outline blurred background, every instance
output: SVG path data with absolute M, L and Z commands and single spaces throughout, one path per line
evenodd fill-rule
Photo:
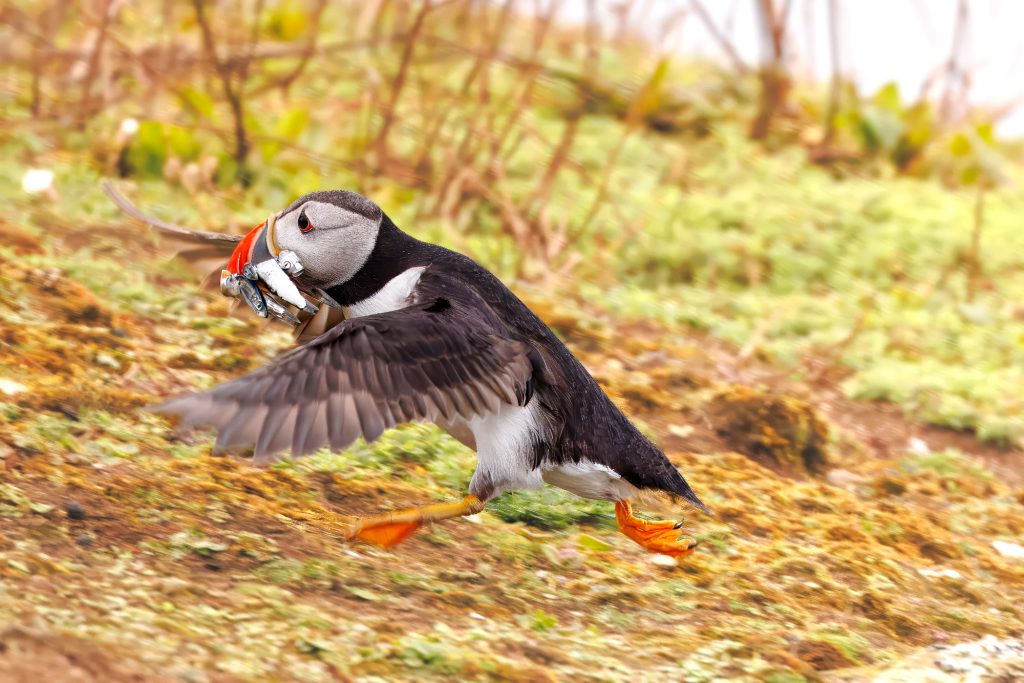
M 3 613 L 10 620 L 118 649 L 126 642 L 77 602 L 71 608 L 49 603 L 50 580 L 68 595 L 99 590 L 82 562 L 105 572 L 129 555 L 154 571 L 128 570 L 104 590 L 133 608 L 112 622 L 160 641 L 131 670 L 186 675 L 167 662 L 186 651 L 185 673 L 239 677 L 430 676 L 524 680 L 591 675 L 603 681 L 647 671 L 652 679 L 817 680 L 820 671 L 893 665 L 915 648 L 1007 632 L 1024 579 L 1021 450 L 1024 446 L 1024 231 L 1021 3 L 995 0 L 634 0 L 187 0 L 6 0 L 0 8 L 0 266 L 0 454 L 13 483 L 0 485 L 0 513 L 18 522 L 8 546 L 11 580 L 48 577 Z M 206 386 L 254 367 L 289 343 L 285 330 L 227 318 L 223 298 L 196 290 L 197 276 L 167 257 L 175 250 L 120 214 L 99 187 L 106 178 L 148 213 L 192 228 L 240 233 L 308 191 L 348 187 L 370 196 L 407 232 L 467 253 L 503 278 L 563 336 L 612 395 L 680 465 L 719 518 L 687 517 L 705 552 L 683 568 L 628 568 L 646 560 L 612 539 L 610 509 L 551 491 L 503 497 L 482 518 L 489 542 L 471 522 L 445 525 L 413 545 L 404 572 L 392 571 L 393 554 L 312 546 L 294 529 L 317 529 L 323 514 L 457 496 L 472 470 L 473 455 L 431 428 L 412 427 L 377 443 L 252 475 L 208 454 L 208 443 L 175 441 L 163 422 L 137 409 L 175 391 Z M 62 662 L 64 641 L 20 634 L 29 660 Z M 357 620 L 320 623 L 301 609 L 304 598 Z M 384 626 L 399 605 L 409 616 L 408 634 Z M 215 598 L 192 590 L 209 572 L 219 572 Z M 252 609 L 248 633 L 234 621 L 242 604 Z M 153 575 L 179 575 L 184 587 L 164 588 Z M 435 625 L 438 595 L 447 595 L 445 625 Z M 670 652 L 673 635 L 685 634 L 694 647 Z M 472 630 L 484 621 L 506 648 Z M 268 518 L 292 520 L 269 537 Z M 273 613 L 288 635 L 269 635 Z M 438 557 L 459 567 L 440 576 Z

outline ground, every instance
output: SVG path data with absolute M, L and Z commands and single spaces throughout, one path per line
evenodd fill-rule
M 39 237 L 2 224 L 6 245 L 0 253 L 0 578 L 0 679 L 29 681 L 58 670 L 79 681 L 434 680 L 579 681 L 864 680 L 928 646 L 1020 633 L 1024 562 L 1011 549 L 1024 533 L 1020 454 L 962 432 L 911 422 L 896 405 L 852 399 L 840 387 L 851 371 L 823 357 L 820 372 L 791 373 L 710 333 L 627 315 L 588 300 L 517 285 L 517 291 L 558 331 L 611 395 L 671 457 L 715 515 L 668 503 L 647 512 L 680 516 L 701 547 L 678 564 L 648 554 L 615 531 L 611 504 L 582 501 L 555 490 L 503 496 L 476 517 L 438 524 L 390 551 L 341 541 L 334 530 L 350 515 L 460 497 L 473 469 L 473 454 L 432 427 L 413 426 L 391 432 L 375 444 L 257 470 L 242 459 L 210 456 L 210 437 L 178 438 L 166 422 L 143 409 L 167 395 L 223 380 L 256 366 L 289 342 L 283 329 L 229 316 L 223 298 L 194 290 L 189 274 L 162 264 L 141 229 L 118 222 L 107 227 L 62 225 Z M 100 247 L 114 239 L 129 257 L 111 261 Z

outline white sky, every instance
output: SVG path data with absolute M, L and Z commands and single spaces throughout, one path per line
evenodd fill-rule
M 840 16 L 841 50 L 841 70 L 855 81 L 862 93 L 871 93 L 889 81 L 897 82 L 905 100 L 916 99 L 927 78 L 941 70 L 949 58 L 958 6 L 957 0 L 837 0 Z M 965 51 L 961 55 L 971 80 L 969 101 L 973 104 L 997 109 L 1024 98 L 1024 0 L 969 0 Z M 723 53 L 691 10 L 689 0 L 595 0 L 603 23 L 609 31 L 619 21 L 615 7 L 630 6 L 627 22 L 632 30 L 651 37 L 658 35 L 667 17 L 682 10 L 688 11 L 679 28 L 662 46 L 667 51 L 725 59 Z M 828 0 L 792 0 L 789 29 L 792 66 L 797 74 L 825 81 L 831 71 L 827 27 Z M 754 0 L 703 0 L 704 6 L 747 63 L 756 64 L 761 51 Z M 1004 135 L 1024 136 L 1024 101 L 998 124 Z M 561 13 L 564 19 L 580 21 L 585 17 L 585 0 L 567 0 Z M 937 98 L 941 87 L 931 90 Z

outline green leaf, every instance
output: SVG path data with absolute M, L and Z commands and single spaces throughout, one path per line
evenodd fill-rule
M 872 99 L 873 103 L 880 108 L 893 113 L 900 113 L 902 109 L 900 92 L 897 83 L 891 82 L 881 87 L 876 93 Z
M 187 129 L 178 127 L 173 127 L 169 129 L 168 138 L 168 142 L 171 149 L 175 155 L 185 161 L 191 161 L 196 160 L 199 156 L 201 148 L 195 137 L 194 133 Z
M 264 162 L 270 162 L 277 156 L 280 151 L 280 144 L 274 140 L 270 139 L 265 139 L 260 141 L 258 146 L 260 151 L 260 154 Z
M 296 108 L 285 112 L 278 121 L 275 129 L 276 135 L 291 140 L 295 140 L 305 130 L 309 123 L 309 115 L 307 110 L 303 108 Z
M 964 167 L 958 172 L 958 180 L 961 185 L 972 185 L 978 182 L 981 175 L 979 166 L 972 164 Z
M 612 550 L 613 546 L 595 537 L 585 534 L 581 534 L 577 539 L 577 543 L 581 548 L 593 551 L 602 552 Z
M 995 138 L 994 125 L 990 122 L 985 122 L 978 125 L 975 130 L 976 136 L 990 147 L 995 147 L 997 143 Z
M 363 600 L 372 602 L 387 601 L 391 599 L 390 597 L 362 587 L 354 586 L 345 586 L 346 590 L 353 595 Z
M 136 173 L 143 177 L 161 177 L 166 159 L 166 149 L 163 124 L 153 121 L 142 121 L 137 133 L 128 152 L 129 163 Z
M 208 118 L 213 116 L 214 104 L 213 99 L 206 93 L 194 87 L 188 86 L 179 91 L 179 95 L 184 101 L 188 108 L 200 116 Z
M 301 3 L 294 0 L 284 0 L 273 7 L 268 14 L 263 28 L 271 38 L 282 41 L 290 41 L 295 39 L 305 31 L 308 25 L 309 17 L 306 9 Z
M 966 157 L 972 152 L 972 145 L 971 141 L 965 133 L 956 133 L 951 139 L 949 145 L 949 151 L 952 156 L 957 157 Z

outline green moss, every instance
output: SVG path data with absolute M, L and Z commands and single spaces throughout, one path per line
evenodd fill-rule
M 614 513 L 607 502 L 586 500 L 554 487 L 545 487 L 536 491 L 527 491 L 508 493 L 490 502 L 487 509 L 506 522 L 521 522 L 545 530 L 559 530 L 575 524 L 583 524 L 597 528 L 614 529 Z

